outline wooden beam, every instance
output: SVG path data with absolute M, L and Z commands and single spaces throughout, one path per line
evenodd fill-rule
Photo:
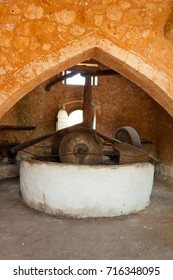
M 108 70 L 98 70 L 98 68 L 97 67 L 93 67 L 83 66 L 76 65 L 76 66 L 69 68 L 68 71 L 72 71 L 71 73 L 60 76 L 59 76 L 46 85 L 45 88 L 46 91 L 49 91 L 53 85 L 68 78 L 70 78 L 80 73 L 82 77 L 83 75 L 84 77 L 89 76 L 96 76 L 103 75 L 101 76 L 114 75 L 120 75 L 119 73 L 115 71 L 110 69 Z
M 101 76 L 116 75 L 121 75 L 119 73 L 115 71 L 110 69 L 111 70 L 97 70 L 96 72 L 90 73 L 92 72 L 81 73 L 81 75 L 85 77 L 88 76 Z
M 18 152 L 19 151 L 29 147 L 33 145 L 43 141 L 50 138 L 51 137 L 57 135 L 64 135 L 64 134 L 69 132 L 72 129 L 81 125 L 83 124 L 81 123 L 82 124 L 78 124 L 70 127 L 64 128 L 60 130 L 51 132 L 51 133 L 38 137 L 22 143 L 18 145 L 17 145 L 13 148 L 10 150 L 14 153 Z
M 48 91 L 50 90 L 53 85 L 68 78 L 70 78 L 78 74 L 75 72 L 71 72 L 73 73 L 64 74 L 66 75 L 59 76 L 45 86 L 45 90 Z
M 92 91 L 91 80 L 91 76 L 87 76 L 85 79 L 84 91 L 83 102 L 83 123 L 86 127 L 91 128 L 92 128 L 92 119 L 93 115 L 92 104 Z

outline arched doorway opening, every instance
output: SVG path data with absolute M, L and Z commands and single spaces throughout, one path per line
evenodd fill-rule
M 79 109 L 77 109 L 73 111 L 69 114 L 68 119 L 68 126 L 71 126 L 82 122 L 83 120 L 83 110 Z

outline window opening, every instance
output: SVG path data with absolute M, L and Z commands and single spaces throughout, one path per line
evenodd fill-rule
M 64 84 L 71 85 L 85 85 L 85 77 L 81 76 L 81 74 L 79 73 L 75 73 L 77 74 L 73 76 L 73 77 L 65 79 L 61 82 Z M 97 85 L 98 85 L 98 77 L 96 76 L 92 76 L 91 79 L 91 84 L 92 86 Z M 66 70 L 62 72 L 62 75 L 68 74 L 72 72 L 73 71 L 70 71 Z
M 68 115 L 66 111 L 64 109 L 60 109 L 57 115 L 56 127 L 56 131 L 73 125 L 83 122 L 83 110 L 79 109 L 75 110 Z M 93 120 L 93 128 L 96 129 L 96 113 L 94 113 Z
M 83 110 L 78 110 L 80 109 L 76 110 L 69 114 L 68 121 L 68 126 L 71 126 L 82 122 L 83 120 Z

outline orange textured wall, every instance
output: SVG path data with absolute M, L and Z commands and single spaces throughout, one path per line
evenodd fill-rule
M 173 89 L 172 85 L 173 75 L 173 64 L 172 60 L 173 52 L 173 48 L 172 41 L 165 38 L 164 33 L 164 26 L 170 16 L 172 5 L 172 0 L 167 0 L 163 1 L 159 0 L 101 0 L 97 1 L 93 0 L 65 0 L 61 1 L 45 0 L 33 0 L 25 1 L 17 0 L 14 2 L 7 0 L 0 2 L 0 9 L 1 15 L 0 46 L 1 50 L 0 57 L 0 71 L 1 75 L 0 84 L 0 117 L 21 98 L 37 85 L 63 69 L 80 61 L 86 58 L 95 57 L 103 60 L 102 55 L 99 55 L 98 50 L 110 54 L 109 61 L 111 57 L 118 58 L 120 64 L 113 63 L 111 67 L 116 68 L 126 77 L 134 81 L 144 89 L 173 116 Z

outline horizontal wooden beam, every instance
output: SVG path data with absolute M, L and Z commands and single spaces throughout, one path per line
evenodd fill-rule
M 83 77 L 90 76 L 101 76 L 116 75 L 120 75 L 119 73 L 115 71 L 110 69 L 111 70 L 97 70 L 97 71 L 92 73 L 92 72 L 81 73 L 81 74 Z
M 68 71 L 72 71 L 73 72 L 60 76 L 59 76 L 46 85 L 45 88 L 46 91 L 49 91 L 53 85 L 68 78 L 70 78 L 78 74 L 79 72 L 83 77 L 88 76 L 99 76 L 116 75 L 120 75 L 119 73 L 115 71 L 110 69 L 106 70 L 100 70 L 96 67 L 81 66 L 77 65 L 73 67 L 68 69 Z

